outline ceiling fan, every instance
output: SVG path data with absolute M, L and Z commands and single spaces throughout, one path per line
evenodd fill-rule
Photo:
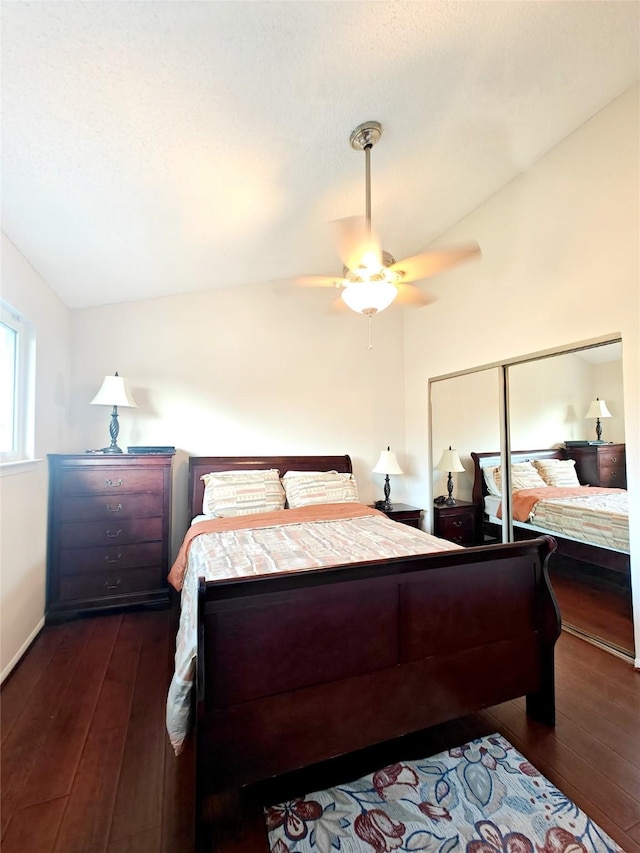
M 365 151 L 366 215 L 338 220 L 338 251 L 344 265 L 342 277 L 315 275 L 299 277 L 294 281 L 297 285 L 309 287 L 336 287 L 341 289 L 340 296 L 343 302 L 353 310 L 371 317 L 391 305 L 394 301 L 415 306 L 425 305 L 431 301 L 414 283 L 479 255 L 480 247 L 474 242 L 447 249 L 421 253 L 397 262 L 389 252 L 383 251 L 371 227 L 371 176 L 370 161 L 371 149 L 381 138 L 382 126 L 378 121 L 367 121 L 356 128 L 350 135 L 351 148 Z

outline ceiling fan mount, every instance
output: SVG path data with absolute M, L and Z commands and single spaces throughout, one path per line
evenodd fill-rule
M 382 134 L 382 126 L 379 122 L 371 120 L 361 124 L 350 134 L 350 145 L 356 150 L 363 150 L 373 147 L 379 140 Z

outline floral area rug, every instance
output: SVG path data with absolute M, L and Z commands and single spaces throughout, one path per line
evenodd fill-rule
M 582 810 L 546 780 L 502 735 L 493 734 L 423 760 L 395 764 L 346 785 L 341 785 L 265 809 L 271 853 L 412 853 L 596 853 L 623 852 Z

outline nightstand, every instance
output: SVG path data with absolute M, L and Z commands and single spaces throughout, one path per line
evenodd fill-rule
M 464 546 L 472 546 L 476 544 L 477 538 L 477 505 L 471 502 L 456 499 L 455 505 L 438 504 L 434 503 L 434 535 L 440 538 L 446 539 Z
M 105 454 L 49 455 L 50 480 L 46 623 L 90 612 L 100 612 L 123 606 L 169 604 L 168 571 L 172 455 Z
M 401 503 L 393 503 L 393 509 L 387 511 L 381 510 L 388 517 L 393 520 L 418 529 L 421 527 L 422 509 Z M 373 505 L 369 505 L 373 508 L 377 508 Z
M 580 447 L 570 446 L 566 451 L 567 457 L 576 461 L 576 473 L 581 484 L 613 488 L 626 488 L 625 444 L 612 444 L 592 445 Z

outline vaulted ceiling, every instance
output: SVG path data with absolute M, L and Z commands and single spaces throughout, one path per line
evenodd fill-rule
M 612 1 L 412 2 L 178 2 L 19 2 L 2 3 L 2 226 L 5 233 L 70 308 L 214 288 L 275 282 L 305 273 L 342 273 L 329 222 L 364 211 L 364 159 L 348 145 L 350 132 L 364 120 L 380 120 L 384 134 L 372 153 L 372 215 L 385 247 L 398 258 L 419 252 L 633 84 L 639 77 L 640 3 Z

